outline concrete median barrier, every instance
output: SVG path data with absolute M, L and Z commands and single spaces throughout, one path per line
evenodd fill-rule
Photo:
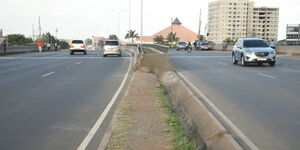
M 174 112 L 181 117 L 184 129 L 188 137 L 196 143 L 197 149 L 224 150 L 235 150 L 242 149 L 240 146 L 228 132 L 225 128 L 218 120 L 205 106 L 197 96 L 184 84 L 173 70 L 173 67 L 169 59 L 169 54 L 153 53 L 146 53 L 138 55 L 138 59 L 135 68 L 143 71 L 150 72 L 157 74 L 159 78 L 166 88 L 173 108 Z

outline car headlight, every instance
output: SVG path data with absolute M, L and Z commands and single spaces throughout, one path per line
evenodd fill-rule
M 271 51 L 271 54 L 275 54 L 276 53 L 273 49 L 273 51 Z
M 253 52 L 249 51 L 245 51 L 245 54 L 248 55 L 252 55 Z

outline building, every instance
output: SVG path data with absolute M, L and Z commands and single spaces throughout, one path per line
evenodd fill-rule
M 177 37 L 181 40 L 179 41 L 192 42 L 196 40 L 197 40 L 197 38 L 198 34 L 191 30 L 183 26 L 181 22 L 180 22 L 178 18 L 176 18 L 169 27 L 166 28 L 156 33 L 151 36 L 145 36 L 141 37 L 142 41 L 146 43 L 153 43 L 154 41 L 153 39 L 157 36 L 162 36 L 166 39 L 169 33 L 174 32 L 172 33 L 176 33 L 176 37 Z
M 287 24 L 286 35 L 286 45 L 300 45 L 300 24 L 289 24 L 288 26 Z
M 250 22 L 249 22 L 248 37 L 257 37 L 262 38 L 268 41 L 277 41 L 278 33 L 279 12 L 279 8 L 275 8 L 259 7 L 255 7 L 251 13 L 252 14 L 253 14 L 253 17 L 251 16 Z
M 262 38 L 268 40 L 268 41 L 277 40 L 278 30 L 278 23 L 279 9 L 277 8 L 258 7 L 254 7 L 254 2 L 249 0 L 218 0 L 213 2 L 209 3 L 208 22 L 208 26 L 207 37 L 209 41 L 212 41 L 218 44 L 222 43 L 226 39 L 236 40 L 241 38 L 252 37 Z

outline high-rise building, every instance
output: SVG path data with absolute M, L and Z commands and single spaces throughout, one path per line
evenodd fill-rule
M 287 25 L 286 36 L 286 45 L 300 45 L 300 24 L 289 24 Z
M 236 40 L 240 38 L 252 37 L 256 37 L 265 39 L 269 41 L 277 41 L 278 27 L 278 14 L 279 10 L 278 8 L 254 7 L 254 2 L 249 0 L 219 0 L 209 3 L 208 22 L 208 40 L 219 44 L 227 39 Z

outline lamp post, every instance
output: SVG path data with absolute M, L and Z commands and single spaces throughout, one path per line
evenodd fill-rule
M 141 33 L 140 42 L 142 48 L 142 44 L 143 30 L 143 0 L 141 0 Z

